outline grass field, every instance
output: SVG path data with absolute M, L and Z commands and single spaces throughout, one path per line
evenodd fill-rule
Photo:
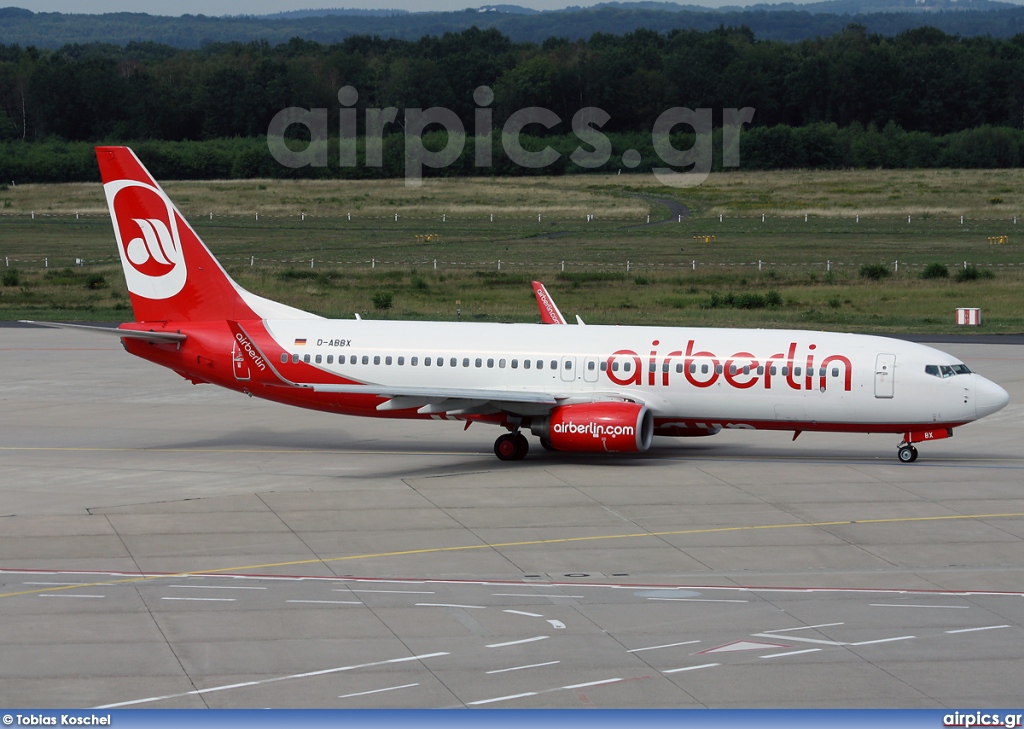
M 544 281 L 566 315 L 580 314 L 588 323 L 787 327 L 896 332 L 953 332 L 955 307 L 982 307 L 985 332 L 1024 332 L 1024 257 L 1017 225 L 1024 226 L 1024 171 L 930 170 L 926 171 L 736 172 L 714 175 L 700 188 L 668 189 L 648 175 L 429 180 L 421 188 L 406 188 L 400 180 L 345 182 L 236 181 L 205 183 L 168 182 L 166 190 L 239 283 L 261 294 L 323 315 L 452 320 L 533 321 L 539 319 L 529 283 L 534 278 Z M 120 320 L 131 316 L 100 185 L 0 186 L 1 319 Z M 880 264 L 891 274 L 878 282 L 860 276 L 864 264 Z M 666 201 L 687 205 L 690 216 L 651 226 L 670 215 Z M 922 279 L 926 265 L 947 265 L 949 279 Z M 966 262 L 983 276 L 967 281 L 955 280 Z

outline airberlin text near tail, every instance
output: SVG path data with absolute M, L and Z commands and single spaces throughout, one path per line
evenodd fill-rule
M 129 353 L 169 368 L 193 383 L 210 383 L 280 403 L 347 415 L 407 419 L 441 419 L 492 424 L 503 430 L 493 448 L 501 460 L 518 460 L 528 453 L 530 432 L 549 450 L 575 452 L 643 452 L 651 447 L 653 436 L 708 436 L 727 429 L 899 434 L 898 459 L 911 463 L 919 455 L 914 443 L 947 438 L 955 428 L 999 410 L 1009 402 L 1007 392 L 946 353 L 925 346 L 881 337 L 821 332 L 694 328 L 581 326 L 568 324 L 540 285 L 544 324 L 439 323 L 325 319 L 247 292 L 230 278 L 129 147 L 98 147 L 96 153 L 136 321 L 116 329 Z

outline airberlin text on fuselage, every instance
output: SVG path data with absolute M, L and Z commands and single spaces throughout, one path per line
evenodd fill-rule
M 249 356 L 255 366 L 256 366 L 262 371 L 266 369 L 266 365 L 263 359 L 258 353 L 246 337 L 241 333 L 236 333 L 235 336 L 239 344 Z
M 670 386 L 670 376 L 683 376 L 692 387 L 709 388 L 720 381 L 739 390 L 760 386 L 770 390 L 778 382 L 795 390 L 826 389 L 831 369 L 841 371 L 844 392 L 852 390 L 852 363 L 846 356 L 835 354 L 816 360 L 819 355 L 816 344 L 810 344 L 798 355 L 799 345 L 795 341 L 789 344 L 786 352 L 780 352 L 764 357 L 763 361 L 752 353 L 744 351 L 737 352 L 724 359 L 712 351 L 696 350 L 696 341 L 691 339 L 687 343 L 685 350 L 676 350 L 662 354 L 658 352 L 659 341 L 654 339 L 648 358 L 648 366 L 644 368 L 641 355 L 632 350 L 619 350 L 608 357 L 605 373 L 613 383 L 624 386 L 645 384 L 643 374 L 647 370 L 647 386 Z M 631 365 L 620 376 L 617 365 L 623 360 Z M 675 366 L 682 359 L 682 373 L 677 372 Z

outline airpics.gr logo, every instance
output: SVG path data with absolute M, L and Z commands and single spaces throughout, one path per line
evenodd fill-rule
M 152 299 L 164 299 L 172 297 L 183 289 L 187 274 L 175 212 L 169 201 L 158 189 L 140 182 L 129 180 L 118 180 L 105 186 L 128 288 L 133 294 Z

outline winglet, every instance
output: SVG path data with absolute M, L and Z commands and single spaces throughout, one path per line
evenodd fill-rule
M 533 281 L 532 285 L 541 315 L 543 323 L 548 324 L 567 324 L 565 319 L 542 283 L 537 281 Z

